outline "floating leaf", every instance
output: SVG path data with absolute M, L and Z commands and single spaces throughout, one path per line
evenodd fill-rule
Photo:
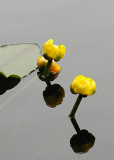
M 28 44 L 29 43 L 25 44 L 17 44 L 5 45 L 0 47 L 0 74 L 1 74 L 6 77 L 9 77 L 22 78 L 27 75 L 31 73 L 31 72 L 37 68 L 37 60 L 38 58 L 41 54 L 41 50 L 38 44 L 32 43 Z

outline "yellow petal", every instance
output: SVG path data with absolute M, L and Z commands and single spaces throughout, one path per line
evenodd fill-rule
M 50 58 L 54 59 L 55 61 L 59 61 L 60 59 L 64 57 L 65 53 L 65 46 L 63 45 L 55 45 L 51 43 L 53 43 L 53 39 L 49 39 L 43 46 L 43 48 L 44 54 Z
M 86 77 L 82 75 L 77 75 L 79 76 L 75 77 L 71 84 L 70 88 L 71 92 L 75 94 L 90 95 L 94 94 L 96 91 L 96 84 L 94 80 L 90 78 L 86 78 Z
M 39 68 L 43 67 L 44 68 L 47 64 L 47 60 L 42 56 L 40 56 L 37 61 L 37 64 Z
M 55 72 L 55 73 L 60 71 L 61 69 L 61 67 L 56 63 L 55 62 L 54 60 L 53 60 L 50 67 L 50 72 Z
M 83 95 L 87 95 L 90 87 L 90 83 L 85 79 L 78 79 L 76 83 L 77 93 L 79 93 Z
M 44 70 L 48 62 L 48 60 L 47 60 L 42 56 L 40 56 L 37 61 L 37 64 L 40 69 Z M 55 62 L 54 60 L 53 60 L 50 67 L 50 73 L 56 73 L 60 71 L 61 69 L 61 67 L 56 63 Z

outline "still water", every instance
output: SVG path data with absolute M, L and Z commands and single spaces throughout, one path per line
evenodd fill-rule
M 12 85 L 9 85 L 3 78 L 0 84 L 2 90 L 0 90 L 0 159 L 3 160 L 59 160 L 57 159 L 64 160 L 74 159 L 83 160 L 113 160 L 114 146 L 114 105 L 113 101 L 114 71 L 113 73 L 114 63 L 113 30 L 114 26 L 113 15 L 114 15 L 113 2 L 109 0 L 104 1 L 100 0 L 87 1 L 81 0 L 54 1 L 50 0 L 44 1 L 23 1 L 21 0 L 17 3 L 13 0 L 11 4 L 8 0 L 4 0 L 0 6 L 1 30 L 0 29 L 1 41 L 1 45 L 6 44 L 35 42 L 39 44 L 41 48 L 48 39 L 53 38 L 55 44 L 59 44 L 63 43 L 66 47 L 66 56 L 57 63 L 63 68 L 58 76 L 52 83 L 60 85 L 64 91 L 61 103 L 55 107 L 48 107 L 43 96 L 47 86 L 46 83 L 40 80 L 37 75 L 38 69 L 20 81 L 14 81 Z M 94 79 L 97 85 L 97 90 L 95 94 L 82 99 L 82 101 L 76 113 L 75 119 L 73 124 L 68 116 L 76 100 L 77 95 L 73 95 L 70 91 L 70 84 L 75 77 L 80 74 Z M 71 143 L 73 135 L 76 136 L 80 129 L 85 132 L 78 137 L 86 143 L 90 148 L 87 153 L 79 154 Z M 5 81 L 5 87 L 2 86 Z M 13 80 L 8 79 L 8 82 Z M 77 143 L 77 138 L 75 138 Z
M 106 108 L 104 108 L 105 106 L 100 105 L 101 101 L 99 98 L 99 87 L 95 94 L 87 97 L 83 99 L 78 109 L 74 120 L 71 121 L 68 115 L 70 112 L 77 97 L 71 93 L 68 84 L 66 84 L 70 82 L 70 78 L 63 79 L 65 73 L 61 72 L 58 76 L 51 84 L 62 88 L 63 97 L 60 101 L 61 104 L 53 106 L 53 104 L 49 105 L 50 102 L 46 102 L 45 94 L 47 85 L 37 77 L 37 70 L 34 73 L 23 79 L 13 88 L 7 91 L 3 94 L 1 94 L 0 117 L 1 134 L 0 139 L 1 144 L 0 147 L 1 156 L 5 159 L 21 159 L 72 159 L 76 158 L 81 159 L 93 159 L 105 157 L 113 157 L 113 132 L 114 134 L 113 125 L 113 112 L 109 111 L 105 112 Z M 77 143 L 86 143 L 90 149 L 87 153 L 87 149 L 82 149 L 84 152 L 80 154 L 80 149 L 77 149 Z M 71 140 L 74 136 L 78 135 L 80 129 L 87 132 L 78 137 L 80 139 L 76 140 Z M 76 146 L 76 151 L 75 149 L 72 145 Z M 73 143 L 71 141 L 75 142 L 76 141 L 76 145 Z M 104 99 L 105 103 L 108 101 Z

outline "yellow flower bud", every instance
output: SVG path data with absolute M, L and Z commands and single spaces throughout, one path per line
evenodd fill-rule
M 86 77 L 82 75 L 79 75 L 75 78 L 74 79 L 71 84 L 70 89 L 72 93 L 76 94 L 89 95 L 93 95 L 96 91 L 96 84 L 94 80 L 90 78 L 86 78 Z
M 42 56 L 40 56 L 37 61 L 37 63 L 38 67 L 42 70 L 44 70 L 48 62 L 48 60 L 47 60 Z M 49 72 L 50 70 L 50 73 L 56 73 L 60 71 L 61 69 L 61 67 L 56 63 L 55 63 L 54 59 L 51 64 L 50 68 Z
M 65 46 L 63 45 L 55 45 L 51 43 L 53 43 L 53 39 L 50 39 L 43 45 L 44 57 L 48 57 L 55 60 L 56 61 L 58 61 L 64 57 L 65 53 Z

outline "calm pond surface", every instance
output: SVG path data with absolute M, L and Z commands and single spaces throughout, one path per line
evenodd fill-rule
M 113 15 L 114 15 L 113 4 L 111 0 L 89 1 L 80 0 L 54 1 L 28 1 L 28 5 L 22 0 L 17 3 L 12 0 L 12 4 L 7 1 L 2 2 L 2 8 L 0 5 L 1 29 L 1 45 L 23 42 L 35 42 L 39 44 L 42 50 L 43 43 L 53 37 L 55 45 L 63 43 L 66 47 L 66 56 L 57 63 L 63 68 L 58 76 L 51 84 L 59 84 L 64 90 L 64 97 L 62 103 L 54 108 L 47 106 L 42 93 L 46 90 L 46 83 L 40 80 L 37 75 L 37 70 L 21 80 L 20 82 L 16 82 L 17 85 L 13 88 L 8 90 L 4 93 L 1 92 L 0 99 L 0 156 L 1 160 L 58 160 L 67 160 L 71 159 L 86 160 L 113 160 L 114 146 L 114 107 L 113 98 L 114 74 L 113 70 L 114 66 L 114 58 L 113 37 L 112 35 L 114 26 Z M 82 99 L 82 101 L 77 111 L 74 121 L 75 125 L 74 126 L 68 116 L 76 100 L 77 95 L 73 95 L 70 91 L 70 85 L 73 79 L 79 74 L 93 78 L 97 85 L 97 90 L 95 94 Z M 71 143 L 71 138 L 77 134 L 75 127 L 86 130 L 90 133 L 91 136 L 89 146 L 92 147 L 87 153 L 80 154 L 73 151 Z M 0 84 L 3 88 L 4 79 Z M 90 138 L 86 139 L 84 134 L 85 142 Z M 92 148 L 93 141 L 94 143 Z

